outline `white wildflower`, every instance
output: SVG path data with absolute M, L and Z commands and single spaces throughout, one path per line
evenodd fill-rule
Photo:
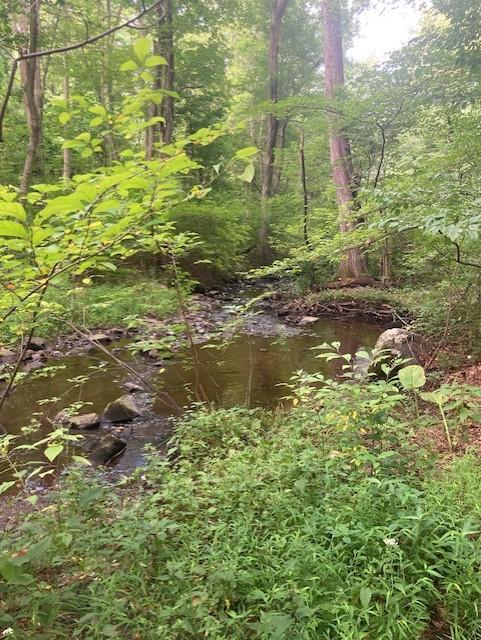
M 5 629 L 4 629 L 2 633 L 1 634 L 1 638 L 5 638 L 13 634 L 14 632 L 13 628 L 9 627 Z
M 383 541 L 385 545 L 391 547 L 395 547 L 399 544 L 397 540 L 393 538 L 384 538 Z

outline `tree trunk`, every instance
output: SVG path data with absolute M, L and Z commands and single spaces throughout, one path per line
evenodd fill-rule
M 278 129 L 278 133 L 276 143 L 276 149 L 281 150 L 285 149 L 286 141 L 286 137 L 289 121 L 288 117 L 279 122 Z M 277 158 L 277 162 L 275 162 L 273 170 L 273 174 L 272 195 L 278 194 L 280 190 L 281 179 L 282 173 L 282 167 L 279 161 L 279 158 Z M 276 158 L 273 159 L 276 161 Z
M 39 62 L 36 58 L 20 61 L 19 66 L 22 83 L 29 135 L 29 139 L 20 186 L 20 193 L 23 197 L 27 193 L 33 173 L 40 168 L 40 150 L 42 138 L 42 121 L 43 93 Z M 38 50 L 40 31 L 40 0 L 29 0 L 25 5 L 25 12 L 15 26 L 16 30 L 26 42 L 20 49 L 21 53 L 32 53 Z
M 303 232 L 304 242 L 307 248 L 311 249 L 309 238 L 308 228 L 309 206 L 309 201 L 307 185 L 307 180 L 305 158 L 305 139 L 304 130 L 301 129 L 299 150 L 300 170 L 301 183 L 303 198 Z
M 162 89 L 170 92 L 174 91 L 175 81 L 174 35 L 173 30 L 173 11 L 172 0 L 164 0 L 164 4 L 165 16 L 163 25 L 161 25 L 160 38 L 160 51 L 167 61 L 167 65 L 161 66 L 161 85 Z M 174 96 L 166 95 L 162 99 L 161 114 L 165 121 L 161 125 L 162 142 L 169 145 L 173 140 L 175 113 Z
M 262 164 L 261 207 L 261 223 L 259 233 L 258 245 L 259 255 L 262 262 L 268 261 L 269 253 L 267 242 L 269 234 L 269 199 L 273 196 L 274 180 L 274 171 L 275 149 L 279 127 L 279 119 L 272 113 L 268 113 L 266 120 L 266 134 Z M 278 74 L 280 31 L 282 20 L 289 0 L 274 0 L 272 12 L 268 56 L 269 100 L 274 105 L 278 100 Z
M 341 233 L 347 233 L 356 228 L 353 189 L 353 169 L 350 145 L 347 136 L 340 131 L 331 113 L 329 117 L 329 140 L 332 175 L 339 211 L 339 222 Z M 338 0 L 323 0 L 325 83 L 325 96 L 331 100 L 335 97 L 337 92 L 344 84 L 344 68 L 340 10 Z M 343 279 L 358 278 L 366 275 L 367 271 L 365 260 L 359 248 L 348 248 L 340 261 L 339 270 L 339 277 Z
M 71 149 L 67 148 L 63 148 L 63 178 L 68 181 L 71 177 Z M 66 64 L 65 74 L 63 80 L 63 92 L 64 100 L 68 102 L 70 95 L 70 84 L 67 66 Z

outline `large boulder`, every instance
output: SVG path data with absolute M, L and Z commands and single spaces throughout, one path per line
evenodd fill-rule
M 127 445 L 124 441 L 112 434 L 102 430 L 99 434 L 93 437 L 86 437 L 84 442 L 82 442 L 82 446 L 88 452 L 90 461 L 94 464 L 107 464 L 122 455 Z
M 103 421 L 112 423 L 123 422 L 128 422 L 142 414 L 135 400 L 131 394 L 125 394 L 107 405 L 102 416 Z
M 405 362 L 394 367 L 390 373 L 392 375 L 396 373 L 400 368 L 409 364 L 420 364 L 422 357 L 422 348 L 419 336 L 409 330 L 400 328 L 395 328 L 384 331 L 379 337 L 375 345 L 373 352 L 373 361 L 369 368 L 369 373 L 375 377 L 386 377 L 382 369 L 383 364 L 393 367 L 394 363 L 397 359 L 401 359 Z
M 94 429 L 100 426 L 100 418 L 97 413 L 93 413 L 71 416 L 65 411 L 61 411 L 54 417 L 53 421 L 64 425 L 74 429 L 85 430 Z

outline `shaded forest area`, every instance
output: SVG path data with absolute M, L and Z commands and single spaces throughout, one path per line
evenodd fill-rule
M 0 639 L 237 640 L 476 640 L 480 637 L 481 279 L 481 14 L 476 0 L 97 0 L 4 0 L 0 7 L 0 527 Z M 368 17 L 402 7 L 420 14 L 417 34 L 383 60 L 359 60 L 352 46 Z

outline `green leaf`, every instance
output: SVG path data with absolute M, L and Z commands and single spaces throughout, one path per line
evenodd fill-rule
M 71 114 L 68 112 L 64 112 L 66 111 L 59 113 L 59 120 L 60 124 L 64 125 L 65 124 L 71 119 Z
M 53 462 L 62 452 L 64 448 L 65 447 L 61 444 L 53 444 L 48 446 L 45 450 L 45 455 L 50 462 Z
M 417 365 L 410 365 L 400 370 L 398 375 L 401 383 L 404 389 L 409 390 L 418 389 L 422 387 L 426 384 L 426 378 L 424 370 L 421 366 Z
M 13 585 L 26 585 L 32 583 L 34 580 L 33 576 L 23 573 L 21 568 L 9 560 L 7 559 L 2 559 L 0 562 L 0 573 L 6 582 Z
M 138 67 L 137 63 L 133 60 L 128 60 L 121 65 L 120 68 L 121 71 L 135 71 L 139 68 Z
M 152 73 L 148 71 L 143 71 L 140 75 L 141 78 L 146 82 L 152 82 L 155 80 L 155 76 Z
M 370 588 L 365 586 L 361 588 L 360 593 L 359 595 L 361 604 L 363 608 L 367 608 L 369 605 L 371 601 L 372 597 L 372 592 Z
M 255 168 L 253 163 L 249 163 L 245 168 L 244 172 L 238 176 L 240 179 L 248 183 L 251 183 L 255 175 Z
M 250 146 L 252 147 L 246 147 L 237 151 L 235 155 L 236 158 L 245 159 L 245 158 L 249 158 L 255 155 L 260 151 L 257 147 Z
M 0 236 L 8 237 L 21 238 L 27 240 L 28 236 L 27 232 L 24 226 L 16 222 L 11 221 L 7 220 L 0 220 Z
M 102 116 L 108 115 L 107 114 L 107 112 L 104 106 L 100 105 L 94 105 L 89 108 L 89 112 Z
M 162 56 L 154 55 L 156 56 L 149 56 L 145 61 L 145 66 L 148 67 L 153 67 L 161 65 L 166 65 L 168 64 L 166 59 Z
M 26 213 L 24 207 L 20 203 L 14 202 L 5 202 L 1 201 L 0 204 L 0 215 L 4 215 L 14 217 L 22 222 L 26 222 Z
M 15 481 L 7 481 L 0 483 L 0 495 L 4 493 L 9 490 L 9 489 L 15 485 Z
M 149 37 L 142 37 L 135 42 L 133 47 L 136 55 L 140 62 L 144 62 L 152 48 L 152 39 Z

